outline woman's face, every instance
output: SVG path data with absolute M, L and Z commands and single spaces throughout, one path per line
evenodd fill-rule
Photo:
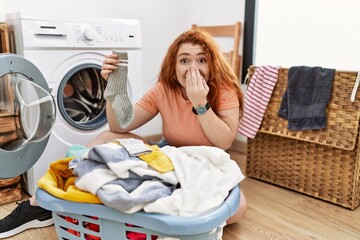
M 200 74 L 205 80 L 207 82 L 209 78 L 209 66 L 206 54 L 200 45 L 194 45 L 191 43 L 184 43 L 180 45 L 177 55 L 176 64 L 176 75 L 177 79 L 181 86 L 185 88 L 186 84 L 186 74 L 191 67 L 199 69 Z

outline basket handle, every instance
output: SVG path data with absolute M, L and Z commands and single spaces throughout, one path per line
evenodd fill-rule
M 355 100 L 356 94 L 359 86 L 360 78 L 360 73 L 358 73 L 355 82 L 351 96 L 350 100 L 352 101 L 350 102 L 354 102 Z

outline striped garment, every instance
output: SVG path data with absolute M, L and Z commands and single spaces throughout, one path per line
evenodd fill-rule
M 253 139 L 257 133 L 258 129 L 259 129 L 266 109 L 274 88 L 278 79 L 278 71 L 279 67 L 271 66 L 261 66 L 256 68 L 255 72 L 252 77 L 245 95 L 244 104 L 244 112 L 239 124 L 238 132 L 249 139 Z

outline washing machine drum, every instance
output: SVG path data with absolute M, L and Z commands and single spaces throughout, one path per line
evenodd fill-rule
M 55 122 L 55 102 L 52 96 L 50 95 L 48 86 L 41 72 L 30 62 L 21 56 L 13 54 L 0 54 L 0 178 L 8 178 L 20 175 L 32 167 L 40 157 L 47 144 L 50 132 Z

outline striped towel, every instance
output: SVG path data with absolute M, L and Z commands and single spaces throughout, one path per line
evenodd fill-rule
M 261 66 L 256 68 L 255 72 L 252 77 L 245 95 L 244 104 L 244 112 L 239 124 L 238 131 L 239 133 L 248 138 L 253 139 L 257 133 L 258 129 L 259 129 L 266 109 L 274 88 L 278 79 L 278 71 L 279 67 L 271 66 Z

